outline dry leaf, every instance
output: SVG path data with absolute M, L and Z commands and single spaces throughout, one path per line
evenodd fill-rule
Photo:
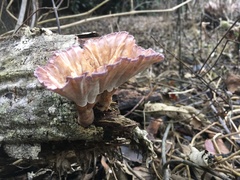
M 121 146 L 121 148 L 120 146 L 123 157 L 130 161 L 135 162 L 142 163 L 143 161 L 142 157 L 143 158 L 141 154 L 131 149 L 130 147 L 126 146 Z
M 136 174 L 138 174 L 139 177 L 141 177 L 146 180 L 150 180 L 153 179 L 153 178 L 150 172 L 149 173 L 149 168 L 143 167 L 144 166 L 140 166 L 138 167 L 134 167 L 133 169 Z M 137 179 L 134 175 L 133 180 L 137 180 L 138 178 Z
M 152 136 L 155 137 L 161 125 L 163 125 L 163 123 L 162 119 L 158 118 L 159 119 L 155 119 L 151 121 L 150 122 L 146 130 L 148 133 L 151 138 Z
M 206 167 L 208 166 L 208 162 L 210 154 L 207 150 L 199 151 L 197 148 L 190 146 L 191 150 L 191 152 L 189 156 L 189 160 L 200 166 Z
M 205 149 L 207 150 L 212 154 L 216 154 L 215 147 L 214 149 L 214 144 L 213 144 L 211 139 L 207 139 L 206 141 L 205 139 Z
M 191 151 L 191 147 L 188 145 L 180 144 L 182 149 L 183 153 L 184 154 L 188 156 L 190 155 Z
M 216 143 L 218 147 L 218 149 L 221 151 L 219 153 L 223 154 L 227 154 L 230 153 L 229 149 L 228 149 L 222 139 L 218 138 L 220 139 L 216 139 Z
M 186 178 L 179 175 L 173 174 L 172 173 L 171 178 L 173 180 L 186 180 Z
M 209 122 L 202 113 L 198 112 L 200 111 L 194 108 L 195 107 L 187 106 L 183 106 L 177 107 L 173 106 L 169 106 L 165 104 L 161 103 L 149 103 L 145 104 L 144 112 L 146 113 L 152 113 L 161 115 L 165 115 L 173 119 L 181 121 L 186 121 L 192 123 L 194 129 L 195 127 L 196 129 L 200 127 L 199 123 L 204 125 L 208 125 L 209 123 Z M 194 121 L 198 121 L 200 123 L 195 122 L 191 122 L 194 118 Z
M 229 73 L 227 76 L 226 80 L 225 81 L 228 91 L 232 92 L 230 93 L 235 93 L 235 92 L 240 90 L 240 76 L 232 73 Z

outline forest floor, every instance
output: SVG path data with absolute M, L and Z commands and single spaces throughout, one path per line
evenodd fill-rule
M 141 128 L 146 130 L 149 138 L 153 144 L 154 151 L 157 156 L 150 160 L 139 147 L 133 149 L 128 146 L 120 146 L 124 158 L 120 161 L 118 150 L 112 154 L 108 152 L 97 161 L 103 166 L 98 166 L 99 173 L 101 168 L 105 169 L 104 175 L 121 179 L 127 179 L 131 177 L 135 179 L 153 179 L 157 178 L 186 179 L 239 179 L 240 173 L 240 91 L 239 46 L 240 32 L 238 24 L 226 34 L 233 22 L 224 22 L 228 25 L 212 25 L 210 21 L 202 21 L 201 11 L 179 17 L 177 13 L 170 13 L 162 15 L 135 15 L 126 17 L 112 18 L 84 23 L 78 26 L 62 30 L 62 34 L 76 34 L 91 31 L 95 31 L 102 35 L 117 31 L 127 31 L 135 37 L 138 44 L 145 48 L 151 48 L 165 55 L 164 62 L 156 64 L 146 71 L 138 75 L 120 87 L 115 98 L 118 102 L 121 114 L 139 123 Z M 42 173 L 49 173 L 46 168 Z M 117 173 L 118 169 L 125 174 Z M 77 168 L 76 163 L 72 168 Z M 92 177 L 92 175 L 84 178 Z
M 147 170 L 143 160 L 135 157 L 137 153 L 128 148 L 122 152 L 128 154 L 126 158 L 134 172 L 128 173 L 134 177 L 144 177 L 144 179 L 152 179 L 151 174 L 155 174 L 157 178 L 170 177 L 174 179 L 220 179 L 238 179 L 240 175 L 239 147 L 240 143 L 239 130 L 240 125 L 239 110 L 239 94 L 240 90 L 239 61 L 239 28 L 237 24 L 226 34 L 233 22 L 222 21 L 225 25 L 220 24 L 216 25 L 209 21 L 201 21 L 201 13 L 192 14 L 180 19 L 174 13 L 163 16 L 158 15 L 152 16 L 135 16 L 115 18 L 85 23 L 80 26 L 63 31 L 67 33 L 79 33 L 89 31 L 96 31 L 102 34 L 118 31 L 127 31 L 134 35 L 139 45 L 145 48 L 151 48 L 165 55 L 165 61 L 155 65 L 150 69 L 138 75 L 117 90 L 119 108 L 122 114 L 138 122 L 148 132 L 148 136 L 154 144 L 154 149 L 158 156 L 151 165 L 151 170 Z M 167 162 L 168 168 L 161 166 L 162 162 Z M 163 148 L 166 154 L 162 153 Z

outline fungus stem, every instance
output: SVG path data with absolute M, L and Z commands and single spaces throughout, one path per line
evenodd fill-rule
M 94 104 L 87 104 L 87 105 L 83 107 L 76 105 L 78 113 L 78 122 L 81 126 L 86 127 L 92 124 L 92 123 L 94 119 L 94 115 L 93 108 Z
M 112 101 L 112 97 L 116 90 L 117 89 L 114 89 L 110 92 L 109 93 L 106 89 L 102 94 L 98 95 L 97 101 L 98 103 L 96 104 L 96 108 L 100 110 L 100 111 L 104 111 L 108 110 L 109 107 Z

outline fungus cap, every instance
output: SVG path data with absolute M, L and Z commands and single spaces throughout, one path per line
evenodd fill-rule
M 118 33 L 113 33 L 97 38 L 87 40 L 84 44 L 82 48 L 75 46 L 63 51 L 56 52 L 54 56 L 50 58 L 48 64 L 42 67 L 38 66 L 34 73 L 38 79 L 46 88 L 64 96 L 73 101 L 82 108 L 88 104 L 95 104 L 102 99 L 97 97 L 105 91 L 111 92 L 132 77 L 141 71 L 147 68 L 154 63 L 162 61 L 164 58 L 163 54 L 158 53 L 151 49 L 144 49 L 136 44 L 133 36 L 128 34 L 128 32 L 116 32 Z

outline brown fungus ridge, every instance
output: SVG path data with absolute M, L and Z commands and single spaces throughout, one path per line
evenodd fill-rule
M 85 42 L 82 48 L 75 46 L 64 51 L 56 52 L 54 56 L 50 58 L 48 64 L 42 67 L 40 66 L 35 70 L 34 74 L 38 79 L 46 88 L 55 92 L 75 102 L 77 106 L 78 114 L 78 122 L 83 126 L 91 125 L 94 119 L 93 108 L 95 105 L 99 110 L 104 111 L 108 109 L 112 99 L 112 96 L 117 88 L 133 76 L 147 68 L 154 63 L 162 61 L 164 58 L 163 54 L 158 53 L 151 49 L 144 49 L 136 44 L 133 36 L 128 34 L 128 32 L 118 32 L 105 35 L 99 38 L 90 39 Z

